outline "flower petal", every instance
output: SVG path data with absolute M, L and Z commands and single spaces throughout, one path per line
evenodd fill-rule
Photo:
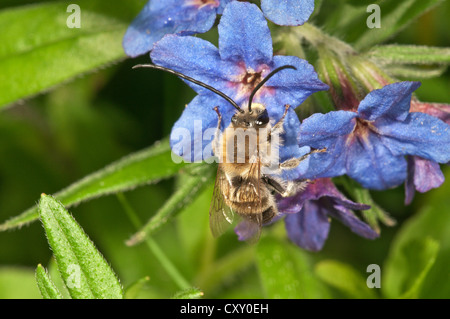
M 314 0 L 261 0 L 261 7 L 266 17 L 273 22 L 279 25 L 285 25 L 296 26 L 304 24 L 307 21 L 314 10 Z
M 445 179 L 443 174 L 438 163 L 423 159 L 419 157 L 413 156 L 414 166 L 414 181 L 415 189 L 422 193 L 429 191 L 431 189 L 441 186 Z
M 187 106 L 178 120 L 174 125 L 171 132 L 170 141 L 172 152 L 176 155 L 181 156 L 185 161 L 192 162 L 206 160 L 212 156 L 212 142 L 214 138 L 214 134 L 218 121 L 217 113 L 212 109 L 217 105 L 222 116 L 222 128 L 228 126 L 231 118 L 235 110 L 230 104 L 220 97 L 212 94 L 207 95 L 197 95 Z
M 328 90 L 329 86 L 319 80 L 318 76 L 313 67 L 306 61 L 294 56 L 273 56 L 273 69 L 287 65 L 291 65 L 297 68 L 296 70 L 288 69 L 282 70 L 271 78 L 264 86 L 265 90 L 261 90 L 261 94 L 255 97 L 255 101 L 259 100 L 263 103 L 268 104 L 276 104 L 282 107 L 286 104 L 296 107 L 305 101 L 312 93 L 324 90 Z
M 354 135 L 347 143 L 346 167 L 347 173 L 350 177 L 357 181 L 365 188 L 380 190 L 391 188 L 400 185 L 406 178 L 406 161 L 403 156 L 394 156 L 386 146 L 378 135 L 373 133 L 368 133 L 367 136 L 362 137 Z
M 209 42 L 199 38 L 187 36 L 183 37 L 172 35 L 166 35 L 163 39 L 156 43 L 150 57 L 154 63 L 182 73 L 207 84 L 230 96 L 235 93 L 229 84 L 229 79 L 242 72 L 236 64 L 222 60 L 216 47 Z M 212 93 L 207 89 L 199 86 L 188 81 L 185 82 L 197 92 L 207 94 Z
M 312 251 L 317 251 L 321 250 L 328 236 L 330 225 L 327 215 L 316 201 L 307 201 L 300 212 L 295 214 L 288 214 L 285 218 L 285 225 L 288 236 L 294 243 L 303 248 Z
M 223 11 L 228 4 L 229 3 L 235 0 L 220 0 L 220 3 L 218 8 L 217 9 L 217 13 L 222 15 Z
M 318 149 L 325 147 L 329 148 L 333 144 L 334 144 L 337 138 L 350 134 L 353 130 L 355 126 L 355 122 L 353 119 L 357 117 L 356 112 L 344 111 L 333 111 L 325 114 L 315 113 L 303 121 L 300 127 L 300 145 L 302 146 L 306 145 Z
M 354 214 L 354 213 L 345 207 L 340 205 L 334 205 L 334 209 L 329 211 L 329 214 L 351 229 L 355 233 L 360 236 L 369 239 L 376 239 L 380 235 L 375 231 L 367 224 L 363 222 L 358 218 Z
M 307 145 L 315 149 L 319 149 L 326 148 L 326 152 L 313 154 L 309 157 L 309 166 L 303 177 L 313 179 L 321 177 L 332 177 L 342 175 L 346 173 L 346 168 L 345 164 L 347 149 L 346 141 L 347 137 L 353 130 L 355 126 L 355 122 L 354 118 L 358 115 L 354 112 L 344 111 L 337 111 L 324 114 L 317 113 L 304 120 L 300 127 L 299 146 Z
M 335 206 L 338 206 L 354 210 L 365 210 L 370 208 L 370 205 L 363 204 L 354 202 L 346 198 L 336 187 L 330 178 L 321 178 L 313 181 L 308 187 L 309 189 L 313 188 L 317 199 L 321 198 L 325 198 L 329 201 L 333 202 Z
M 249 221 L 250 220 L 243 219 L 235 228 L 234 230 L 237 236 L 238 236 L 238 240 L 243 241 L 251 240 L 251 239 L 255 238 L 258 234 L 259 229 L 258 225 L 253 222 Z
M 388 117 L 392 119 L 403 120 L 406 118 L 410 109 L 411 99 L 412 93 L 421 85 L 420 82 L 399 82 L 387 85 L 380 89 L 371 91 L 361 102 L 358 109 L 359 116 L 363 119 L 373 121 L 381 117 Z
M 328 147 L 326 151 L 322 153 L 317 153 L 310 155 L 309 160 L 309 164 L 308 169 L 302 177 L 308 179 L 312 179 L 341 176 L 346 173 L 346 137 L 338 137 L 335 143 Z
M 405 181 L 405 198 L 404 202 L 406 206 L 407 205 L 411 204 L 415 194 L 414 177 L 414 163 L 413 156 L 408 156 L 407 159 L 407 177 Z
M 298 213 L 301 209 L 306 201 L 313 200 L 318 200 L 321 198 L 325 198 L 329 201 L 337 205 L 350 209 L 361 210 L 370 209 L 369 205 L 362 204 L 351 201 L 344 196 L 336 187 L 330 178 L 318 178 L 308 184 L 304 190 L 291 197 L 277 199 L 278 210 L 282 213 L 292 214 L 290 213 Z
M 410 112 L 420 112 L 425 113 L 438 118 L 445 122 L 445 123 L 450 125 L 450 104 L 435 103 L 421 102 L 416 99 L 412 99 Z
M 427 114 L 418 112 L 416 113 L 410 113 L 406 119 L 401 122 L 388 119 L 380 119 L 374 123 L 382 136 L 383 143 L 387 146 L 394 155 L 415 155 L 433 161 L 440 163 L 446 163 L 450 161 L 450 126 L 437 118 Z
M 246 68 L 251 68 L 255 71 L 262 64 L 270 64 L 273 54 L 271 34 L 266 21 L 262 13 L 256 5 L 243 2 L 235 1 L 227 5 L 222 16 L 218 27 L 219 35 L 219 49 L 222 59 L 232 61 L 236 63 L 244 63 Z
M 280 137 L 282 143 L 279 148 L 279 155 L 280 163 L 292 158 L 300 158 L 311 150 L 309 147 L 299 147 L 298 139 L 300 131 L 300 122 L 293 108 L 290 108 L 285 118 L 283 128 L 284 132 Z M 292 180 L 299 179 L 306 171 L 309 165 L 309 158 L 303 159 L 297 167 L 287 170 L 283 170 L 281 177 L 286 180 Z M 270 107 L 270 104 L 267 108 L 269 114 L 274 121 L 274 124 L 279 121 L 283 113 L 278 107 Z
M 217 8 L 212 5 L 206 5 L 201 7 L 190 5 L 185 0 L 152 0 L 147 3 L 143 9 L 133 21 L 127 30 L 123 39 L 123 45 L 125 52 L 128 56 L 134 57 L 145 53 L 151 50 L 155 42 L 161 39 L 166 34 L 182 34 L 202 33 L 208 31 L 213 25 L 215 20 Z
M 412 201 L 416 190 L 422 193 L 426 192 L 430 190 L 441 186 L 445 179 L 439 164 L 432 161 L 426 160 L 416 156 L 408 156 L 408 176 L 405 182 L 405 204 L 409 205 Z

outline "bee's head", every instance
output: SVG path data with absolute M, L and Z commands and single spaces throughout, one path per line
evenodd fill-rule
M 296 67 L 290 65 L 286 65 L 276 68 L 271 72 L 262 80 L 258 83 L 249 96 L 248 104 L 248 108 L 244 109 L 238 106 L 236 102 L 224 93 L 205 83 L 178 72 L 159 65 L 149 64 L 141 64 L 133 67 L 133 68 L 146 67 L 160 70 L 174 74 L 182 78 L 205 88 L 222 97 L 230 103 L 237 111 L 233 116 L 231 120 L 233 127 L 251 128 L 249 127 L 260 128 L 266 127 L 270 119 L 267 111 L 263 104 L 256 103 L 252 104 L 253 98 L 259 89 L 274 75 L 280 71 L 287 68 L 296 70 Z
M 267 111 L 264 105 L 258 103 L 254 103 L 250 111 L 248 109 L 244 109 L 244 112 L 236 112 L 231 119 L 231 123 L 233 127 L 238 128 L 238 127 L 243 128 L 262 128 L 266 127 L 269 122 L 269 116 Z

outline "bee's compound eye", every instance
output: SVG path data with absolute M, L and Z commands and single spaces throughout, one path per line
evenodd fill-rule
M 267 124 L 269 122 L 269 118 L 267 110 L 264 110 L 258 117 L 255 121 L 255 124 L 259 126 Z
M 234 114 L 231 119 L 232 122 L 235 123 L 237 122 L 237 118 Z

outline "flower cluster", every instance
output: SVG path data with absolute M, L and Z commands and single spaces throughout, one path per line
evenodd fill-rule
M 306 249 L 316 251 L 322 248 L 328 235 L 331 217 L 338 220 L 360 236 L 370 239 L 376 238 L 379 234 L 357 217 L 353 211 L 368 210 L 370 206 L 347 199 L 334 185 L 330 178 L 345 175 L 356 181 L 364 188 L 376 190 L 390 189 L 405 182 L 407 191 L 406 202 L 410 202 L 415 190 L 423 192 L 442 184 L 444 178 L 438 164 L 450 162 L 450 140 L 449 109 L 419 102 L 413 97 L 414 91 L 420 86 L 420 82 L 406 82 L 386 83 L 362 97 L 347 90 L 348 84 L 339 89 L 344 90 L 335 111 L 313 114 L 301 123 L 294 110 L 313 93 L 331 88 L 332 94 L 337 92 L 331 83 L 324 84 L 308 62 L 295 56 L 274 55 L 271 35 L 266 18 L 279 25 L 303 25 L 314 11 L 314 1 L 286 0 L 281 1 L 261 0 L 261 11 L 257 5 L 243 1 L 225 0 L 150 0 L 130 26 L 123 40 L 125 52 L 132 57 L 149 52 L 153 63 L 184 74 L 204 83 L 227 95 L 239 105 L 245 105 L 256 86 L 273 70 L 284 65 L 294 66 L 296 70 L 285 70 L 272 77 L 254 96 L 254 101 L 265 106 L 271 119 L 276 122 L 284 115 L 286 103 L 295 107 L 288 110 L 283 126 L 283 144 L 280 148 L 280 161 L 301 157 L 312 149 L 326 149 L 326 151 L 312 154 L 297 167 L 282 174 L 285 180 L 312 180 L 306 189 L 290 197 L 276 199 L 278 208 L 285 221 L 288 236 L 293 242 Z M 172 151 L 188 161 L 206 160 L 204 149 L 209 146 L 202 133 L 217 126 L 217 114 L 213 107 L 222 115 L 223 127 L 228 127 L 236 110 L 228 101 L 199 85 L 186 81 L 198 94 L 187 106 L 173 128 L 171 138 Z M 215 24 L 217 14 L 222 15 L 218 25 L 219 47 L 191 34 L 206 32 Z M 187 141 L 179 139 L 179 129 L 187 130 L 194 138 Z M 247 237 L 239 226 L 236 231 L 241 239 Z
M 134 57 L 150 51 L 155 43 L 167 34 L 188 35 L 206 32 L 212 28 L 216 19 L 216 15 L 221 14 L 227 4 L 236 0 L 150 0 L 128 28 L 123 40 L 123 45 L 127 55 Z M 314 10 L 314 0 L 262 0 L 261 5 L 262 11 L 268 19 L 279 25 L 301 25 L 305 23 Z
M 302 123 L 300 131 L 300 144 L 314 147 L 327 147 L 327 154 L 314 154 L 313 157 L 318 164 L 311 165 L 310 173 L 314 178 L 336 176 L 346 174 L 357 181 L 365 188 L 380 190 L 391 188 L 404 182 L 407 175 L 407 162 L 404 155 L 413 155 L 438 163 L 447 163 L 450 159 L 449 144 L 450 146 L 450 126 L 437 118 L 424 113 L 416 112 L 409 112 L 412 92 L 420 86 L 418 82 L 397 82 L 371 92 L 361 101 L 356 111 L 334 111 L 324 114 L 314 114 Z
M 281 72 L 269 80 L 255 96 L 253 101 L 264 104 L 271 118 L 277 122 L 284 113 L 284 104 L 299 105 L 312 93 L 329 88 L 319 80 L 313 67 L 306 61 L 294 56 L 281 56 L 273 55 L 271 34 L 266 21 L 256 5 L 247 3 L 233 2 L 226 7 L 218 27 L 219 35 L 219 48 L 206 41 L 196 37 L 168 35 L 154 45 L 151 56 L 154 63 L 182 73 L 210 85 L 229 96 L 239 105 L 247 102 L 252 91 L 265 76 L 277 67 L 288 65 L 296 67 L 297 71 L 289 70 Z M 173 152 L 189 161 L 205 160 L 203 154 L 210 141 L 204 139 L 202 134 L 195 134 L 194 120 L 201 119 L 202 131 L 217 127 L 217 114 L 213 109 L 216 105 L 222 117 L 224 128 L 229 125 L 236 110 L 228 101 L 206 89 L 190 82 L 187 82 L 198 94 L 187 106 L 179 120 L 174 125 L 171 136 L 171 143 Z M 293 109 L 289 109 L 284 126 L 285 133 L 284 144 L 280 151 L 281 160 L 304 155 L 309 150 L 299 146 L 298 139 L 300 123 Z M 194 138 L 186 142 L 191 145 L 185 145 L 178 134 L 179 129 L 188 129 Z M 300 174 L 305 172 L 307 161 L 296 169 L 289 171 L 290 179 L 300 178 Z M 200 148 L 194 146 L 199 144 L 204 146 Z

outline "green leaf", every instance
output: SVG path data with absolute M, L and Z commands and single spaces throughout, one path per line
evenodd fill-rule
M 320 13 L 320 10 L 322 6 L 323 2 L 323 0 L 315 0 L 314 3 L 314 10 L 309 19 L 310 20 L 312 19 Z
M 311 268 L 310 262 L 306 254 L 297 247 L 293 247 L 291 244 L 272 237 L 267 237 L 260 240 L 257 249 L 257 264 L 262 285 L 268 298 L 284 299 L 317 298 L 323 298 L 328 296 L 325 288 L 314 274 Z
M 426 277 L 436 260 L 439 250 L 439 243 L 429 237 L 422 239 L 413 239 L 406 242 L 399 246 L 395 243 L 386 264 L 386 271 L 384 283 L 384 293 L 391 298 L 419 298 L 420 293 Z M 395 250 L 395 255 L 392 254 Z
M 36 283 L 35 273 L 33 269 L 24 268 L 22 267 L 2 266 L 0 269 L 0 299 L 37 299 L 42 298 Z
M 203 292 L 199 289 L 195 287 L 192 287 L 178 292 L 171 298 L 174 299 L 198 299 L 202 297 L 203 296 Z
M 123 35 L 131 19 L 138 13 L 138 0 L 118 2 L 113 5 L 105 5 L 105 1 L 99 0 L 81 0 L 76 3 L 80 8 L 80 28 L 69 28 L 66 22 L 74 12 L 67 12 L 68 6 L 73 1 L 62 1 L 8 8 L 0 10 L 0 44 L 0 70 L 0 93 L 0 108 L 49 89 L 60 83 L 65 82 L 79 75 L 96 69 L 126 57 L 121 44 Z
M 450 48 L 446 47 L 446 48 L 412 45 L 381 45 L 373 48 L 365 54 L 367 57 L 375 59 L 385 64 L 423 64 L 427 65 L 436 64 L 450 64 Z
M 52 280 L 55 286 L 62 296 L 62 299 L 71 299 L 71 297 L 67 287 L 64 282 L 63 278 L 62 278 L 58 269 L 58 266 L 54 256 L 52 254 L 52 257 L 48 263 L 46 269 L 49 276 Z
M 431 268 L 435 262 L 439 249 L 439 243 L 428 237 L 426 238 L 413 240 L 405 243 L 397 253 L 395 257 L 391 257 L 387 260 L 385 279 L 386 291 L 391 298 L 418 298 L 425 279 Z
M 404 79 L 412 79 L 416 80 L 421 79 L 426 79 L 438 77 L 442 75 L 447 70 L 447 66 L 445 65 L 425 66 L 427 67 L 408 65 L 386 65 L 385 67 L 389 74 L 397 78 Z
M 356 49 L 362 50 L 385 41 L 395 35 L 413 21 L 429 10 L 443 2 L 443 0 L 431 0 L 427 1 L 419 0 L 388 1 L 384 0 L 370 1 L 363 2 L 358 0 L 357 1 L 343 2 L 334 1 L 330 3 L 331 9 L 330 14 L 323 18 L 323 23 L 329 32 L 341 37 L 348 43 L 353 43 Z M 368 6 L 373 4 L 380 6 L 380 14 L 381 28 L 376 28 L 370 29 L 367 25 L 367 19 L 375 12 L 371 11 L 367 12 Z
M 162 179 L 170 177 L 177 173 L 186 163 L 177 164 L 172 160 L 171 155 L 170 147 L 168 139 L 157 143 L 150 147 L 127 156 L 109 165 L 102 169 L 87 176 L 53 195 L 67 207 L 102 196 L 125 191 L 150 183 L 155 183 Z M 18 227 L 34 221 L 38 218 L 37 207 L 32 207 L 21 214 L 8 220 L 0 225 L 0 231 Z
M 36 269 L 36 281 L 42 296 L 45 299 L 61 299 L 63 298 L 61 294 L 58 290 L 47 272 L 41 264 L 39 264 Z
M 56 260 L 59 271 L 69 291 L 72 298 L 77 299 L 105 298 L 118 299 L 123 298 L 123 291 L 118 279 L 106 261 L 80 226 L 75 220 L 67 211 L 62 204 L 52 197 L 44 194 L 42 194 L 39 204 L 39 215 L 45 230 L 48 240 Z
M 422 210 L 405 222 L 392 243 L 384 268 L 384 274 L 382 284 L 382 293 L 389 298 L 409 298 L 413 297 L 426 298 L 450 298 L 450 283 L 447 279 L 449 274 L 448 269 L 450 262 L 450 216 L 448 208 L 450 207 L 450 185 L 447 181 L 439 188 L 422 195 L 416 195 L 425 199 Z M 446 177 L 450 177 L 448 168 L 445 172 L 443 167 Z
M 414 298 L 418 298 L 425 279 L 431 268 L 434 264 L 439 250 L 439 243 L 431 238 L 425 238 L 424 240 L 412 242 L 405 246 L 405 256 L 409 261 L 409 267 L 410 277 L 413 278 L 412 282 L 409 286 L 410 288 L 401 295 L 400 298 L 406 298 L 410 299 Z
M 202 164 L 191 164 L 186 170 L 186 174 L 181 175 L 182 179 L 178 188 L 159 210 L 156 213 L 142 228 L 127 241 L 127 245 L 134 245 L 141 242 L 148 236 L 165 224 L 190 203 L 211 183 L 213 174 L 216 170 L 212 169 L 212 165 Z
M 341 291 L 350 298 L 372 299 L 377 298 L 377 296 L 373 289 L 369 288 L 366 283 L 366 279 L 352 267 L 350 265 L 340 262 L 332 260 L 325 260 L 318 263 L 315 268 L 315 272 L 318 277 L 331 286 Z
M 141 291 L 142 291 L 145 285 L 149 282 L 150 278 L 151 277 L 146 276 L 146 277 L 141 278 L 126 288 L 125 293 L 125 299 L 136 299 Z
M 370 47 L 374 45 L 385 41 L 401 30 L 414 20 L 430 9 L 443 2 L 443 0 L 427 0 L 429 1 L 417 0 L 390 1 L 378 0 L 373 3 L 380 6 L 381 23 L 381 27 L 372 29 L 368 28 L 364 20 L 364 24 L 360 22 L 360 29 L 365 31 L 356 38 L 355 48 L 359 50 Z M 370 16 L 371 13 L 364 12 L 362 16 L 365 20 Z

